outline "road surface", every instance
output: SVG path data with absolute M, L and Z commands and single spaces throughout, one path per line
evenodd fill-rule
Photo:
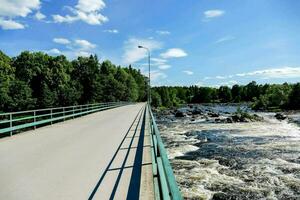
M 57 199 L 71 200 L 82 199 L 153 199 L 153 188 L 150 138 L 147 131 L 147 124 L 144 120 L 148 115 L 144 116 L 145 112 L 145 104 L 135 104 L 104 111 L 45 127 L 8 137 L 0 139 L 0 199 L 10 200 L 19 199 L 26 200 Z

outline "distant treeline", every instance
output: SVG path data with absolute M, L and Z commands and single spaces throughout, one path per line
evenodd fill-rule
M 152 104 L 156 107 L 171 107 L 186 103 L 233 103 L 250 102 L 253 108 L 259 110 L 293 109 L 300 109 L 300 83 L 294 84 L 268 84 L 260 85 L 253 81 L 246 85 L 233 85 L 232 87 L 222 86 L 218 88 L 193 86 L 187 87 L 167 87 L 165 86 L 152 88 Z
M 11 58 L 0 51 L 0 112 L 14 111 L 41 108 L 114 101 L 146 101 L 147 79 L 139 70 L 134 69 L 130 66 L 126 68 L 114 65 L 109 61 L 104 61 L 100 63 L 97 56 L 83 57 L 70 61 L 63 55 L 57 56 L 52 56 L 39 52 L 31 52 L 25 51 L 15 57 Z M 254 109 L 300 109 L 300 83 L 294 84 L 271 84 L 259 85 L 254 81 L 244 86 L 236 85 L 232 87 L 222 86 L 220 88 L 192 86 L 188 87 L 169 87 L 165 86 L 152 88 L 152 105 L 156 107 L 171 107 L 186 103 L 230 103 L 251 102 Z
M 130 66 L 126 68 L 114 65 L 109 61 L 105 61 L 100 64 L 97 56 L 83 57 L 78 57 L 77 59 L 70 61 L 64 56 L 52 56 L 39 52 L 33 53 L 26 51 L 15 57 L 11 58 L 0 51 L 0 111 L 14 111 L 41 108 L 93 103 L 98 102 L 121 101 L 144 101 L 148 98 L 146 97 L 147 79 L 138 70 L 134 69 Z

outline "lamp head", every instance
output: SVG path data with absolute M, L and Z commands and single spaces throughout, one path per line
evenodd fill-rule
M 138 48 L 144 48 L 144 47 L 139 45 Z

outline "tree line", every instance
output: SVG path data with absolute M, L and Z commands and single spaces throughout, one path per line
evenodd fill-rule
M 156 107 L 175 107 L 180 104 L 191 103 L 237 103 L 246 102 L 251 103 L 252 107 L 257 110 L 265 110 L 288 109 L 300 109 L 300 83 L 292 84 L 285 83 L 283 84 L 258 84 L 254 81 L 253 81 L 246 85 L 233 85 L 232 87 L 222 86 L 218 88 L 193 86 L 187 87 L 170 87 L 164 86 L 152 88 L 152 104 Z
M 0 112 L 24 110 L 51 107 L 64 106 L 113 101 L 146 101 L 147 78 L 141 74 L 139 70 L 134 69 L 130 66 L 125 68 L 120 66 L 117 66 L 106 60 L 100 63 L 96 55 L 92 55 L 88 57 L 78 57 L 70 62 L 64 55 L 56 56 L 51 56 L 41 52 L 34 52 L 24 51 L 17 56 L 11 58 L 0 51 Z
M 56 56 L 51 56 L 41 52 L 34 52 L 24 51 L 17 56 L 11 58 L 0 51 L 0 112 L 14 111 L 43 108 L 113 101 L 126 101 L 139 102 L 147 100 L 147 78 L 139 70 L 135 69 L 130 66 L 126 67 L 116 66 L 108 60 L 100 62 L 95 54 L 88 57 L 78 57 L 70 62 L 64 55 Z M 257 84 L 254 80 L 246 85 L 221 86 L 220 88 L 192 86 L 188 87 L 168 86 L 155 87 L 151 89 L 152 105 L 156 107 L 173 107 L 187 103 L 232 103 L 251 102 L 253 108 L 258 110 L 275 109 L 300 109 L 300 83 L 294 84 Z

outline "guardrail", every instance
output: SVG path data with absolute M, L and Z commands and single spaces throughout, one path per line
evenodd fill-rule
M 81 116 L 85 115 L 99 111 L 117 107 L 130 104 L 131 103 L 125 102 L 109 102 L 107 103 L 102 103 L 81 105 L 62 107 L 33 110 L 15 112 L 5 113 L 0 113 L 0 134 L 9 133 L 11 137 L 14 131 L 15 132 L 20 130 L 33 127 L 34 129 L 38 126 L 50 124 Z
M 150 124 L 149 129 L 151 136 L 151 146 L 153 146 L 151 151 L 152 157 L 152 161 L 154 180 L 155 199 L 172 200 L 182 200 L 182 197 L 175 179 L 172 168 L 168 159 L 167 153 L 164 146 L 160 133 L 156 124 L 155 119 L 151 110 L 151 108 L 148 104 L 148 108 L 150 116 Z

